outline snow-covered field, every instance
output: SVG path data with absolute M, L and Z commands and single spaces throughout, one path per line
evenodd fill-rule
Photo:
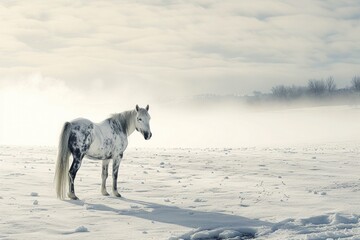
M 323 145 L 299 145 L 289 148 L 189 149 L 137 149 L 131 148 L 127 150 L 120 168 L 119 187 L 123 198 L 105 197 L 100 194 L 101 170 L 101 162 L 85 159 L 77 177 L 75 185 L 80 201 L 61 201 L 55 198 L 53 183 L 56 149 L 44 147 L 22 147 L 0 146 L 0 239 L 212 239 L 360 239 L 360 142 L 340 142 Z M 111 185 L 111 177 L 108 178 L 108 189 Z

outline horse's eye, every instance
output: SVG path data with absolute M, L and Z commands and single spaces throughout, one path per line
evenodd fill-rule
M 138 121 L 142 121 L 142 119 L 140 118 L 138 118 Z

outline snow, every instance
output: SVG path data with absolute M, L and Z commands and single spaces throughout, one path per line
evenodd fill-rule
M 154 148 L 128 149 L 120 166 L 119 181 L 119 190 L 124 198 L 106 197 L 100 194 L 101 172 L 101 162 L 85 159 L 78 174 L 75 185 L 80 201 L 67 200 L 63 201 L 56 199 L 53 183 L 56 149 L 48 147 L 34 147 L 0 146 L 0 239 L 38 239 L 40 235 L 45 239 L 190 239 L 318 239 L 360 239 L 360 187 L 359 162 L 360 145 L 358 141 L 328 143 L 319 145 L 297 145 L 290 147 L 254 147 L 225 149 L 221 148 Z M 107 184 L 111 188 L 111 176 Z
M 88 229 L 86 227 L 82 226 L 81 226 L 77 228 L 76 227 L 75 232 L 88 232 Z
M 30 195 L 31 196 L 35 197 L 38 196 L 38 193 L 34 192 L 31 192 Z

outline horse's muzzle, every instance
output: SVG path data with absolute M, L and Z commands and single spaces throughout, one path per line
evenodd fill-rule
M 152 133 L 150 132 L 144 132 L 144 134 L 143 135 L 145 140 L 149 140 L 152 136 Z

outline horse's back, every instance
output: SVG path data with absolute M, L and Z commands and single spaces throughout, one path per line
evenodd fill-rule
M 97 128 L 97 124 L 96 124 L 89 120 L 84 118 L 77 118 L 70 122 L 71 126 L 71 131 L 72 133 L 89 135 L 89 134 L 92 135 L 94 134 L 94 129 Z
M 87 126 L 95 124 L 91 121 L 85 118 L 78 118 L 76 119 L 75 119 L 70 122 L 72 126 Z

